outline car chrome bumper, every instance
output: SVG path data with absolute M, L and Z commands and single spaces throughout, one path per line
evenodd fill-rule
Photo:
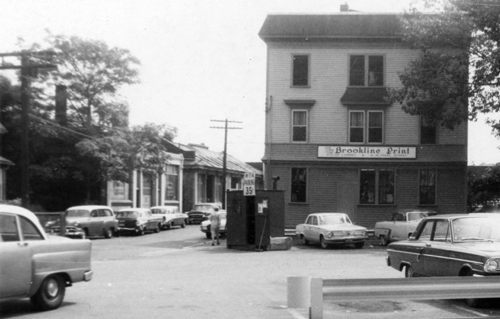
M 325 238 L 325 242 L 329 244 L 346 244 L 362 242 L 366 241 L 369 238 L 366 236 L 362 236 L 358 237 L 352 236 L 348 236 L 350 237 L 334 238 Z
M 66 228 L 65 235 L 65 237 L 69 237 L 71 238 L 75 237 L 76 238 L 80 238 L 85 235 L 84 229 L 72 227 L 70 228 Z M 51 229 L 47 230 L 47 233 L 53 235 L 59 235 L 60 233 L 60 228 L 49 228 Z

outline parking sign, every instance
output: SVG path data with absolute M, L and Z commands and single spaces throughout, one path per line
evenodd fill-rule
M 255 196 L 255 173 L 245 173 L 243 181 L 243 190 L 244 196 Z

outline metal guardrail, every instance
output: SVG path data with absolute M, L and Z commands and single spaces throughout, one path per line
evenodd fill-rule
M 334 301 L 359 300 L 422 300 L 445 299 L 480 298 L 500 298 L 500 276 L 491 276 L 489 277 L 433 277 L 411 278 L 363 279 L 326 279 L 306 277 L 288 277 L 287 281 L 288 293 L 288 308 L 309 308 L 309 319 L 323 319 L 323 304 L 324 300 Z

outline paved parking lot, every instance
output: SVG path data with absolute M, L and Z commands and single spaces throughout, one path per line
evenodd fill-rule
M 95 274 L 92 282 L 76 284 L 67 290 L 65 301 L 60 309 L 50 312 L 51 319 L 84 318 L 212 318 L 299 319 L 308 318 L 308 309 L 287 309 L 287 277 L 306 276 L 334 279 L 339 278 L 401 278 L 402 274 L 385 265 L 385 249 L 375 241 L 368 242 L 364 249 L 338 248 L 323 250 L 316 246 L 294 245 L 291 250 L 258 252 L 227 249 L 223 240 L 221 246 L 212 246 L 195 224 L 182 229 L 176 229 L 138 237 L 122 237 L 110 239 L 93 239 L 93 267 Z M 324 302 L 324 318 L 465 318 L 494 316 L 500 314 L 500 306 L 478 311 L 467 308 L 462 301 L 369 301 L 358 300 L 349 302 Z M 0 304 L 0 318 L 46 318 L 50 314 L 33 312 L 27 300 Z

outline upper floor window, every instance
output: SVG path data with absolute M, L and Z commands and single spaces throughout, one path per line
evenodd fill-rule
M 358 111 L 350 111 L 349 118 L 349 143 L 364 143 L 375 144 L 379 144 L 383 142 L 383 127 L 384 129 L 383 111 L 367 111 L 362 110 Z
M 305 203 L 307 198 L 306 196 L 307 186 L 307 168 L 292 168 L 291 171 L 291 202 L 299 202 Z
M 293 55 L 292 78 L 292 86 L 309 86 L 309 55 Z
M 423 144 L 436 144 L 437 142 L 437 129 L 436 125 L 432 125 L 428 124 L 425 120 L 421 119 L 421 128 L 420 132 L 421 136 L 420 135 L 421 140 L 420 143 Z
M 307 117 L 308 113 L 306 110 L 292 110 L 292 141 L 295 142 L 307 142 L 307 125 L 308 121 Z
M 350 55 L 350 61 L 349 86 L 384 86 L 384 60 L 383 56 L 379 55 Z

